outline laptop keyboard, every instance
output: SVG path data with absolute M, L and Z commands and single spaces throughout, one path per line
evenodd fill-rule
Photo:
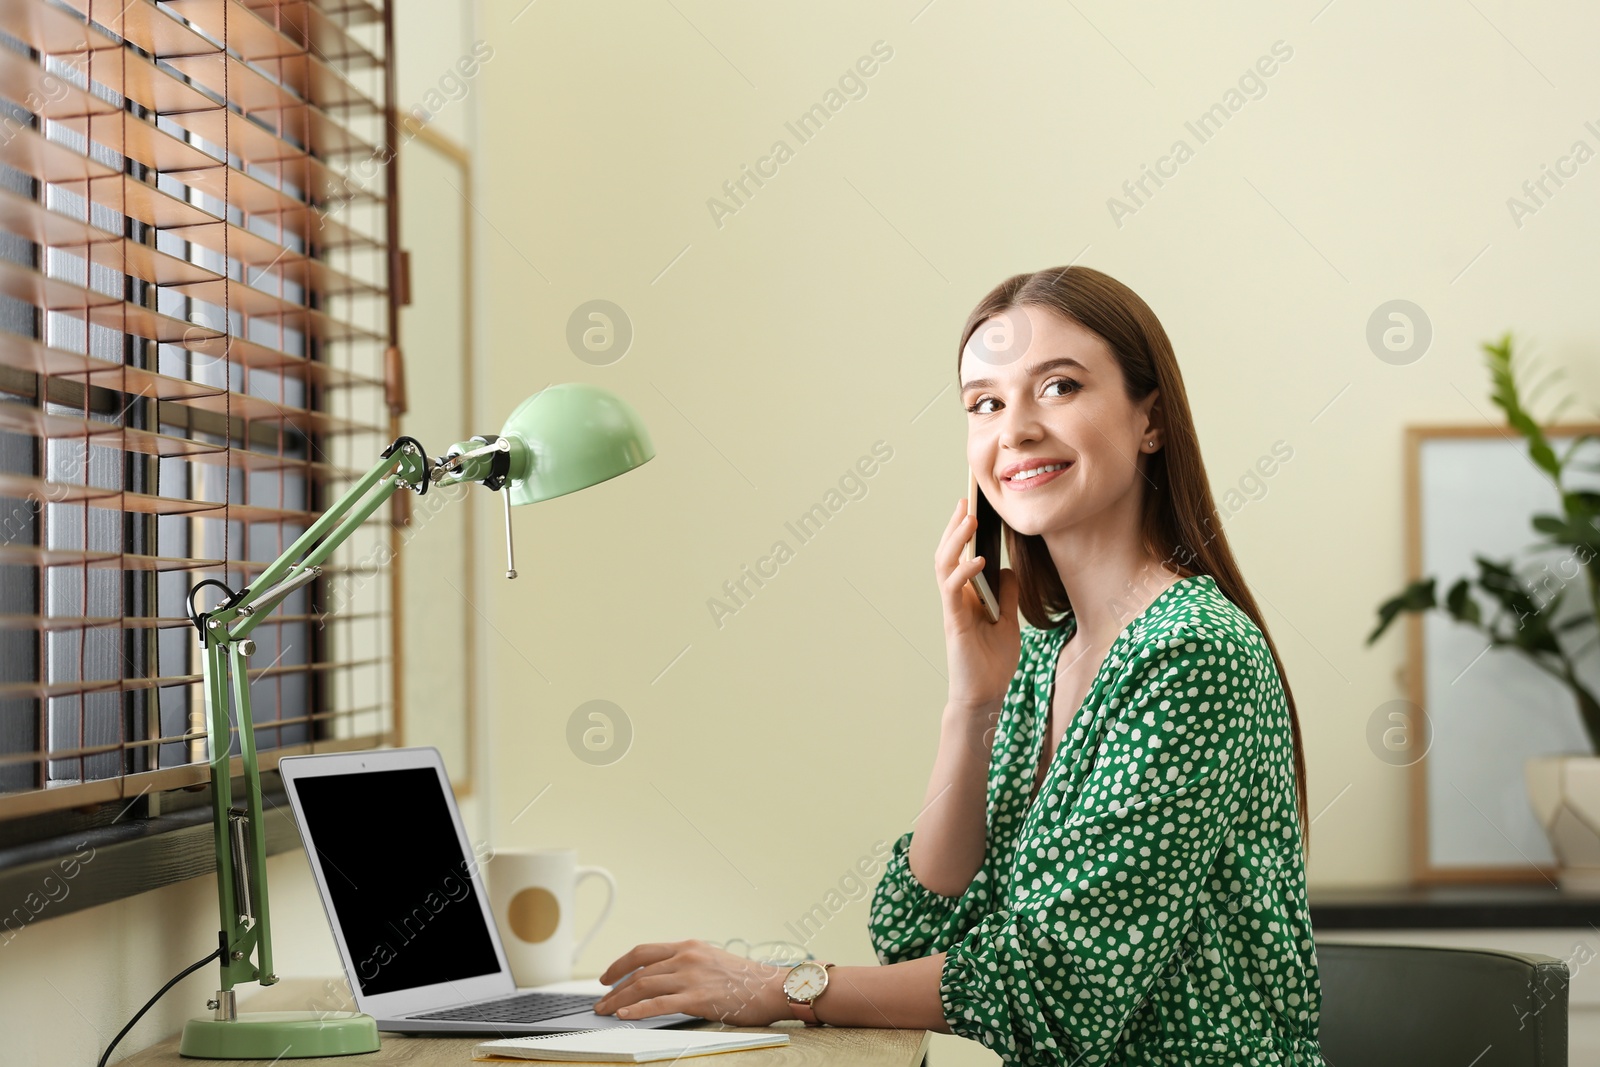
M 591 994 L 530 993 L 491 1002 L 467 1005 L 450 1009 L 408 1016 L 415 1020 L 509 1023 L 532 1023 L 590 1010 L 600 997 Z

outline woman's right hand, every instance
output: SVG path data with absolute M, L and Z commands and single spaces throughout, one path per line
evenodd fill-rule
M 970 579 L 984 569 L 985 559 L 981 556 L 962 561 L 963 550 L 974 535 L 977 519 L 968 513 L 968 501 L 960 499 L 935 553 L 935 570 L 941 591 L 949 677 L 949 706 L 953 712 L 993 713 L 1001 707 L 1020 657 L 1020 624 L 1017 617 L 1018 591 L 1016 576 L 1009 568 L 1001 570 L 1001 588 L 995 591 L 1001 620 L 991 624 Z

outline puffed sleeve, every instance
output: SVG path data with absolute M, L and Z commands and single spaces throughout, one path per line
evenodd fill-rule
M 1016 890 L 1017 905 L 991 910 L 948 949 L 939 984 L 944 1015 L 952 1029 L 1022 1064 L 1102 1063 L 1114 1051 L 1120 1033 L 1179 947 L 1230 829 L 1247 804 L 1258 746 L 1258 663 L 1237 640 L 1186 627 L 1158 637 L 1139 648 L 1107 691 L 1103 733 L 1080 791 L 1064 799 L 1057 791 L 1039 799 L 1049 806 L 1039 836 L 1023 844 L 1030 881 Z
M 963 918 L 979 908 L 987 896 L 987 874 L 980 868 L 964 895 L 957 897 L 943 896 L 921 884 L 909 867 L 908 854 L 913 831 L 906 831 L 895 843 L 886 863 L 885 873 L 875 889 L 868 920 L 869 935 L 879 962 L 886 965 L 924 957 L 939 951 L 961 936 L 970 923 Z

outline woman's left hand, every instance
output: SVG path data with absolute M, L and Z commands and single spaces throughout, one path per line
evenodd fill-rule
M 741 957 L 696 939 L 679 942 L 640 944 L 610 964 L 599 980 L 609 985 L 627 976 L 597 1002 L 593 1010 L 599 1014 L 613 1014 L 626 1021 L 663 1014 L 679 1012 L 738 1026 L 764 1026 L 781 1019 L 794 1018 L 781 984 L 790 969 Z

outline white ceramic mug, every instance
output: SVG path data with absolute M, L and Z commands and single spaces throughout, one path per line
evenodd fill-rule
M 578 865 L 575 849 L 505 850 L 497 849 L 486 867 L 490 899 L 504 949 L 519 988 L 570 980 L 578 957 L 608 918 L 616 900 L 616 880 L 604 867 Z M 608 898 L 596 922 L 581 938 L 575 936 L 573 906 L 576 886 L 589 877 L 601 878 L 609 887 Z

